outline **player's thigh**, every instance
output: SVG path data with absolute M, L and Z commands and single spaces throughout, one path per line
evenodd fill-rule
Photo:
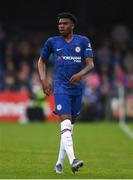
M 71 121 L 71 99 L 69 95 L 63 94 L 56 94 L 54 95 L 55 103 L 55 115 L 56 113 L 59 117 L 59 118 L 61 121 L 65 119 L 70 119 Z
M 78 95 L 76 96 L 72 96 L 71 108 L 72 110 L 72 116 L 73 122 L 75 118 L 76 119 L 80 116 L 81 104 L 82 99 L 82 95 Z

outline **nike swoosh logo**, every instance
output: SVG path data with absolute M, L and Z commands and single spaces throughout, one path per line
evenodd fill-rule
M 59 51 L 63 49 L 62 48 L 58 48 L 55 50 Z

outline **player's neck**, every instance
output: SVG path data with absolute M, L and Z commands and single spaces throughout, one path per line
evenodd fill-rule
M 65 36 L 64 35 L 64 39 L 68 42 L 71 42 L 73 38 L 73 32 Z

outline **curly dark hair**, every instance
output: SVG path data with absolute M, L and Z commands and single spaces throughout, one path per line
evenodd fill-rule
M 63 13 L 59 13 L 58 16 L 58 21 L 62 18 L 67 18 L 71 20 L 74 24 L 76 27 L 77 23 L 77 18 L 75 17 L 76 16 L 68 12 L 61 12 Z

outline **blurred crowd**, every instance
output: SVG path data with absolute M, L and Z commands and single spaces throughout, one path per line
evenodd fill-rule
M 95 67 L 93 71 L 92 71 L 83 78 L 84 88 L 83 95 L 83 99 L 82 118 L 84 119 L 88 118 L 92 119 L 96 119 L 105 118 L 106 107 L 107 101 L 111 91 L 115 89 L 120 85 L 122 85 L 131 91 L 133 88 L 133 40 L 131 35 L 130 30 L 127 26 L 123 25 L 115 25 L 107 35 L 100 41 L 96 47 L 93 45 L 97 43 L 92 39 L 91 39 L 94 55 L 94 59 Z M 5 31 L 2 25 L 0 25 L 0 92 L 7 91 L 27 91 L 31 94 L 31 99 L 35 97 L 37 92 L 41 90 L 41 85 L 39 79 L 37 68 L 37 62 L 42 44 L 46 40 L 46 36 L 38 33 L 31 35 L 30 34 L 22 35 L 21 37 L 15 34 L 9 36 Z M 48 66 L 48 75 L 52 81 L 53 69 L 53 64 L 51 60 Z M 95 41 L 97 41 L 98 37 L 95 37 Z
M 118 86 L 123 86 L 128 92 L 132 92 L 133 86 L 133 40 L 130 31 L 127 26 L 121 25 L 117 25 L 113 27 L 112 28 L 109 35 L 102 39 L 102 40 L 99 44 L 99 45 L 94 51 L 94 55 L 95 67 L 94 71 L 88 74 L 84 79 L 84 84 L 85 84 L 83 100 L 84 104 L 86 104 L 83 109 L 83 119 L 88 119 L 86 117 L 90 118 L 91 120 L 95 119 L 99 119 L 108 118 L 110 113 L 110 109 L 109 111 L 110 106 L 109 102 L 110 100 L 111 94 L 117 90 L 118 91 Z
M 20 37 L 16 35 L 11 36 L 13 37 L 8 37 L 6 33 L 3 29 L 1 25 L 0 27 L 0 91 L 26 91 L 30 92 L 31 96 L 35 94 L 41 87 L 37 71 L 37 62 L 39 55 L 41 43 L 40 37 L 34 36 L 34 40 L 33 37 L 24 36 Z

